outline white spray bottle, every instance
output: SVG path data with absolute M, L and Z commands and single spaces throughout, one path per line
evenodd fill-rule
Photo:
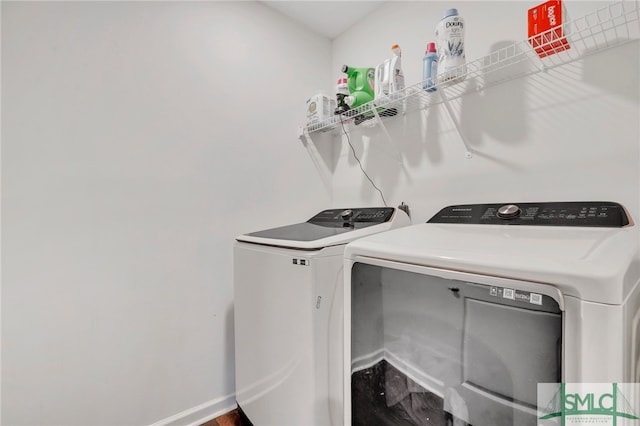
M 405 86 L 404 74 L 402 70 L 401 63 L 401 50 L 398 44 L 392 46 L 392 50 L 394 55 L 391 59 L 390 68 L 391 75 L 390 80 L 389 93 L 396 93 L 402 90 L 404 90 Z
M 378 99 L 382 97 L 391 95 L 400 91 L 405 88 L 404 76 L 401 65 L 401 49 L 397 44 L 392 46 L 393 57 L 384 61 L 376 67 L 375 74 L 375 98 Z

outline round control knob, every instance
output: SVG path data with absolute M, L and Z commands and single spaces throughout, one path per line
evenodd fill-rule
M 510 205 L 505 205 L 501 206 L 498 210 L 498 217 L 505 219 L 509 219 L 514 218 L 520 215 L 521 211 L 519 207 L 517 205 L 509 204 Z
M 352 217 L 353 215 L 353 211 L 350 209 L 348 209 L 341 212 L 341 217 L 344 219 L 348 219 Z

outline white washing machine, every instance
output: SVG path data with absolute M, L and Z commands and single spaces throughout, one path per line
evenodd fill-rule
M 345 425 L 416 425 L 537 426 L 537 383 L 640 383 L 640 268 L 639 233 L 622 206 L 608 202 L 557 202 L 537 203 L 464 205 L 446 207 L 426 223 L 357 240 L 345 248 L 345 365 L 350 367 L 345 375 Z
M 406 212 L 397 209 L 385 208 L 326 209 L 305 222 L 239 236 L 234 245 L 235 337 L 236 397 L 239 407 L 255 426 L 320 426 L 341 424 L 343 417 L 343 346 L 343 261 L 345 244 L 359 238 L 410 224 Z

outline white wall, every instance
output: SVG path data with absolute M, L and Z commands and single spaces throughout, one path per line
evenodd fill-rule
M 329 202 L 329 195 L 295 132 L 304 121 L 305 99 L 329 79 L 330 42 L 287 20 L 257 2 L 2 2 L 2 425 L 134 425 L 177 422 L 198 421 L 234 407 L 232 242 L 235 235 L 310 217 Z
M 357 129 L 350 133 L 350 138 L 368 173 L 382 190 L 391 206 L 404 201 L 410 205 L 414 223 L 424 222 L 444 206 L 461 203 L 572 200 L 604 200 L 621 202 L 640 222 L 640 121 L 640 45 L 637 40 L 621 47 L 593 55 L 564 67 L 490 88 L 452 102 L 452 107 L 474 152 L 473 158 L 467 159 L 460 137 L 442 105 L 386 120 L 393 144 L 377 129 Z M 427 42 L 434 41 L 434 30 L 443 10 L 456 6 L 466 21 L 466 49 L 468 62 L 480 58 L 501 46 L 526 39 L 526 12 L 538 1 L 498 2 L 393 2 L 378 9 L 333 41 L 332 74 L 337 80 L 342 63 L 357 67 L 375 66 L 391 55 L 390 46 L 399 42 L 403 52 L 402 62 L 407 84 L 421 82 L 422 60 Z M 324 164 L 333 183 L 335 204 L 381 204 L 381 199 L 361 172 L 344 140 L 334 152 L 326 151 L 324 136 L 314 138 L 315 158 Z M 572 18 L 576 18 L 596 10 L 609 2 L 570 2 L 567 7 Z M 474 80 L 460 84 L 473 85 Z
M 381 200 L 362 175 L 347 146 L 324 135 L 305 145 L 296 140 L 296 130 L 304 121 L 304 99 L 319 88 L 332 92 L 341 65 L 374 66 L 389 56 L 391 43 L 401 44 L 407 83 L 420 81 L 423 52 L 443 9 L 453 5 L 441 2 L 393 2 L 373 12 L 331 43 L 254 2 L 2 3 L 2 424 L 141 424 L 197 421 L 229 408 L 234 404 L 231 245 L 234 235 L 300 220 L 325 207 L 381 204 Z M 603 199 L 623 202 L 639 222 L 639 58 L 637 42 L 543 74 L 509 83 L 461 99 L 452 105 L 476 154 L 468 160 L 452 123 L 441 106 L 387 121 L 394 145 L 375 129 L 353 131 L 350 136 L 365 166 L 393 206 L 403 200 L 411 205 L 415 224 L 424 221 L 446 204 L 503 201 Z M 456 2 L 467 23 L 467 58 L 471 60 L 489 53 L 500 42 L 525 39 L 525 10 L 537 2 Z M 601 2 L 569 3 L 571 15 L 578 16 L 597 8 Z

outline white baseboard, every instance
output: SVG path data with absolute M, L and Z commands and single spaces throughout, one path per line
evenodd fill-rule
M 381 348 L 372 352 L 358 357 L 352 360 L 351 367 L 351 374 L 352 374 L 371 367 L 384 359 L 386 354 L 386 348 Z
M 351 374 L 367 369 L 384 360 L 390 364 L 395 368 L 427 390 L 434 393 L 442 398 L 444 397 L 444 382 L 433 377 L 425 373 L 410 362 L 405 361 L 404 359 L 386 348 L 381 348 L 352 360 L 351 369 Z
M 237 406 L 234 393 L 214 400 L 209 401 L 154 423 L 149 426 L 198 426 L 208 421 L 234 410 Z
M 419 385 L 423 388 L 437 395 L 442 398 L 444 398 L 445 387 L 444 382 L 430 375 L 418 368 L 412 363 L 406 361 L 391 351 L 385 350 L 385 360 L 394 367 Z

